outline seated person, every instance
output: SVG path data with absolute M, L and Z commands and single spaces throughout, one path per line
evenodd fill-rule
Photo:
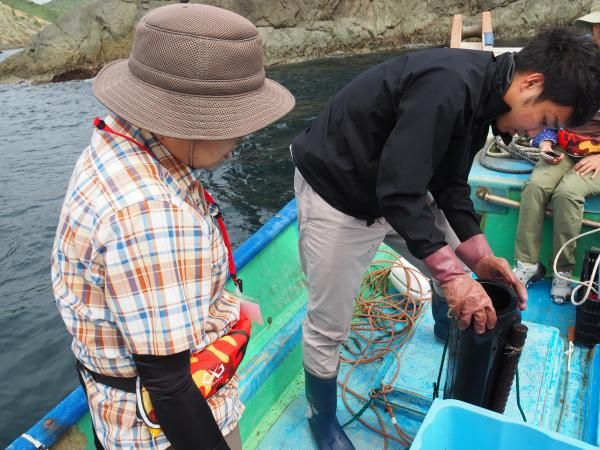
M 600 179 L 597 175 L 600 165 L 599 149 L 600 125 L 600 114 L 596 114 L 593 120 L 581 128 L 569 130 L 562 130 L 557 134 L 553 129 L 546 129 L 533 139 L 532 145 L 539 146 L 544 154 L 552 150 L 552 145 L 557 143 L 557 137 L 561 137 L 560 147 L 571 154 L 567 155 L 559 149 L 559 158 L 541 160 L 534 170 L 522 193 L 521 212 L 528 211 L 524 214 L 520 214 L 515 245 L 515 273 L 524 285 L 540 280 L 545 274 L 545 268 L 538 261 L 540 252 L 542 229 L 546 204 L 550 202 L 554 211 L 553 234 L 553 260 L 556 253 L 566 241 L 578 234 L 581 227 L 585 197 L 597 194 L 600 189 Z M 600 1 L 594 1 L 591 7 L 590 13 L 576 20 L 589 28 L 591 38 L 600 46 Z M 558 272 L 570 279 L 575 263 L 575 242 L 568 246 L 560 257 L 557 266 Z M 567 302 L 573 287 L 566 281 L 554 276 L 551 291 L 551 298 L 558 303 Z
M 541 157 L 530 178 L 523 189 L 515 246 L 515 265 L 514 272 L 524 285 L 540 280 L 545 275 L 545 268 L 539 261 L 543 224 L 546 205 L 550 202 L 553 212 L 553 260 L 560 248 L 570 239 L 579 234 L 582 222 L 585 197 L 600 194 L 600 112 L 589 122 L 580 128 L 560 130 L 545 129 L 533 139 L 532 145 L 539 146 L 543 153 L 553 151 L 560 156 L 553 158 Z M 575 241 L 567 246 L 558 259 L 557 268 L 560 275 L 571 278 L 575 262 Z M 566 281 L 554 276 L 550 296 L 555 303 L 567 302 L 573 287 Z M 559 144 L 554 149 L 552 144 Z

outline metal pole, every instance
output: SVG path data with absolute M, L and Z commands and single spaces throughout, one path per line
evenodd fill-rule
M 477 197 L 485 201 L 495 204 L 512 208 L 519 209 L 520 207 L 520 202 L 513 200 L 504 197 L 491 194 L 487 188 L 479 187 L 476 191 Z M 582 225 L 593 228 L 600 228 L 600 222 L 589 219 L 583 218 Z M 545 214 L 550 217 L 553 217 L 552 210 L 546 209 Z

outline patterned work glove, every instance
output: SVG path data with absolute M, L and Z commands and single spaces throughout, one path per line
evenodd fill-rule
M 457 319 L 459 324 L 459 328 L 465 330 L 473 320 L 474 331 L 478 334 L 482 334 L 488 329 L 494 328 L 497 320 L 495 310 L 489 297 L 482 286 L 469 275 L 466 274 L 441 283 L 449 308 Z
M 479 278 L 484 279 L 488 279 L 502 282 L 512 287 L 518 295 L 518 306 L 523 311 L 526 307 L 528 296 L 526 288 L 519 281 L 510 268 L 509 264 L 505 259 L 494 256 L 488 242 L 483 234 L 477 234 L 460 244 L 456 249 L 456 253 L 464 263 L 476 273 Z
M 481 285 L 464 272 L 456 255 L 447 244 L 423 260 L 430 270 L 433 277 L 439 281 L 450 309 L 458 321 L 460 329 L 465 329 L 473 322 L 475 333 L 482 334 L 488 329 L 494 328 L 496 324 L 496 315 L 491 300 Z

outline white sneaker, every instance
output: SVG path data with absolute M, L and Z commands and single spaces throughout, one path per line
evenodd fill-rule
M 517 277 L 522 284 L 526 287 L 530 284 L 537 281 L 542 280 L 546 272 L 546 269 L 543 264 L 539 263 L 534 264 L 524 263 L 520 261 L 515 261 L 515 266 L 513 272 Z
M 571 293 L 573 289 L 572 283 L 570 282 L 554 276 L 552 281 L 552 285 L 550 293 L 550 296 L 553 302 L 560 304 L 568 303 L 570 300 Z M 558 272 L 558 274 L 564 277 L 571 279 L 572 275 L 572 272 Z

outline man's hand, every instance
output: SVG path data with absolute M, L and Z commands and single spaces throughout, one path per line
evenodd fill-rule
M 521 284 L 510 268 L 506 259 L 494 256 L 492 251 L 484 235 L 478 233 L 460 244 L 456 249 L 456 253 L 479 278 L 500 281 L 512 287 L 517 292 L 519 307 L 521 310 L 525 310 L 528 296 L 526 288 Z
M 468 274 L 465 274 L 441 283 L 448 305 L 454 316 L 458 321 L 460 329 L 467 329 L 472 320 L 474 329 L 477 334 L 483 334 L 487 329 L 491 329 L 495 327 L 497 319 L 491 300 L 481 285 Z
M 500 258 L 493 255 L 489 255 L 482 258 L 476 263 L 473 269 L 479 278 L 488 279 L 504 282 L 506 284 L 513 287 L 518 297 L 518 305 L 521 310 L 527 309 L 526 307 L 528 296 L 526 288 L 520 283 L 518 279 L 512 271 L 508 263 L 504 258 Z
M 572 169 L 573 171 L 578 173 L 582 176 L 586 176 L 589 172 L 591 174 L 590 178 L 593 179 L 600 173 L 600 154 L 592 155 L 585 157 L 575 164 Z
M 448 245 L 447 245 L 423 259 L 434 278 L 439 281 L 450 309 L 458 321 L 460 329 L 465 329 L 473 322 L 475 332 L 481 334 L 495 326 L 496 322 L 496 315 L 491 300 L 481 285 L 472 279 L 471 275 L 465 273 L 456 255 Z

